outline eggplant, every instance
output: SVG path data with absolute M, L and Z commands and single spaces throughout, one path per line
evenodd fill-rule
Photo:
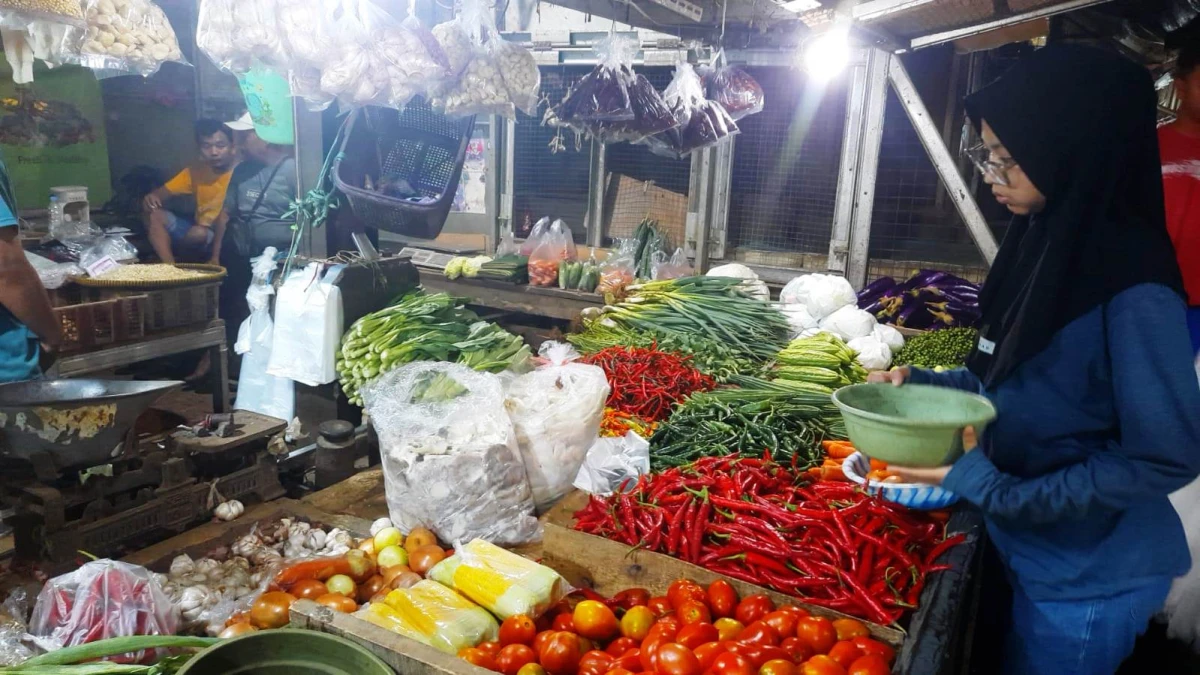
M 874 303 L 884 296 L 888 291 L 894 289 L 896 285 L 895 280 L 891 277 L 881 277 L 864 287 L 858 294 L 858 304 L 861 309 Z
M 895 325 L 903 327 L 918 329 L 927 329 L 933 324 L 935 320 L 923 303 L 911 303 L 904 307 L 896 316 Z

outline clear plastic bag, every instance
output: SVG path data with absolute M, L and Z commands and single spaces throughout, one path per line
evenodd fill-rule
M 175 33 L 162 9 L 148 0 L 84 0 L 87 25 L 86 29 L 72 28 L 66 31 L 63 39 L 62 58 L 63 62 L 76 63 L 98 71 L 116 71 L 110 74 L 132 73 L 148 76 L 154 74 L 166 62 L 187 63 L 181 52 Z
M 528 264 L 528 272 L 530 284 L 536 286 L 552 286 L 557 282 L 559 265 L 563 260 L 576 260 L 577 253 L 572 234 L 565 222 L 560 219 L 554 221 L 542 236 L 539 243 L 529 257 Z
M 550 228 L 551 222 L 549 217 L 543 217 L 537 221 L 520 247 L 519 254 L 528 257 L 533 253 L 541 242 L 541 239 Z
M 694 275 L 694 270 L 682 248 L 677 248 L 671 256 L 667 258 L 665 252 L 659 251 L 655 252 L 655 261 L 652 270 L 652 279 L 657 280 L 675 279 Z
M 464 545 L 458 543 L 456 554 L 436 565 L 428 574 L 429 578 L 463 595 L 502 619 L 520 615 L 536 619 L 568 595 L 574 590 L 558 572 L 481 539 L 476 539 Z
M 404 532 L 420 526 L 430 529 L 443 541 L 467 541 L 480 537 L 501 545 L 517 545 L 541 540 L 541 528 L 535 517 L 530 488 L 514 432 L 505 407 L 500 378 L 456 364 L 440 362 L 416 362 L 385 373 L 363 389 L 364 406 L 379 437 L 390 518 Z
M 392 100 L 391 74 L 388 69 L 389 64 L 383 54 L 378 39 L 382 34 L 398 29 L 396 22 L 385 12 L 367 0 L 347 0 L 330 29 L 336 41 L 336 48 L 326 59 L 321 74 L 321 91 L 351 105 L 390 105 Z
M 553 110 L 560 123 L 581 130 L 587 129 L 598 123 L 613 122 L 628 122 L 636 119 L 628 88 L 633 79 L 632 64 L 639 48 L 636 40 L 630 37 L 613 33 L 595 46 L 595 50 L 600 59 L 599 64 L 570 89 L 562 101 Z
M 752 76 L 740 67 L 724 65 L 705 78 L 707 96 L 709 100 L 720 104 L 735 122 L 749 115 L 762 112 L 765 102 L 765 96 L 762 88 Z
M 574 487 L 599 496 L 606 496 L 635 484 L 638 478 L 650 471 L 649 442 L 631 430 L 622 437 L 610 437 L 598 438 L 589 450 L 583 463 L 574 481 Z
M 457 654 L 460 650 L 488 640 L 496 640 L 500 628 L 495 618 L 485 610 L 444 585 L 432 580 L 423 580 L 409 588 L 390 591 L 382 603 L 372 603 L 359 615 L 366 620 L 449 654 Z
M 232 16 L 235 28 L 235 48 L 248 67 L 256 61 L 274 70 L 284 72 L 288 71 L 288 57 L 285 47 L 282 31 L 278 23 L 278 0 L 236 0 L 233 4 Z
M 179 623 L 178 610 L 170 601 L 150 572 L 142 567 L 114 560 L 103 559 L 86 563 L 74 571 L 47 581 L 39 594 L 31 619 L 29 629 L 39 646 L 51 650 L 88 643 L 107 638 L 138 635 L 171 635 L 176 633 Z M 155 655 L 138 653 L 110 657 L 110 661 L 127 663 L 140 662 Z
M 274 290 L 268 279 L 277 266 L 274 247 L 267 247 L 261 256 L 252 260 L 252 282 L 246 294 L 250 315 L 240 326 L 234 350 L 243 357 L 234 408 L 251 411 L 289 421 L 294 415 L 294 384 L 292 380 L 271 375 L 267 372 L 273 345 L 274 325 L 270 310 L 270 300 Z
M 247 72 L 251 64 L 248 57 L 238 46 L 238 27 L 234 15 L 234 6 L 240 0 L 201 0 L 196 29 L 196 45 L 217 67 L 237 73 Z
M 623 295 L 625 287 L 634 283 L 636 263 L 637 240 L 632 238 L 619 241 L 617 247 L 600 266 L 600 279 L 596 291 L 601 294 L 619 296 Z
M 597 135 L 604 142 L 613 142 L 626 141 L 632 143 L 637 143 L 652 135 L 666 132 L 679 126 L 679 121 L 663 98 L 646 78 L 640 74 L 633 74 L 628 87 L 631 108 L 634 112 L 634 120 L 620 122 L 602 123 L 598 125 Z
M 335 282 L 342 268 L 336 267 L 325 273 L 321 263 L 312 263 L 302 270 L 292 270 L 278 291 L 273 339 L 267 374 L 287 378 L 313 387 L 333 382 L 337 377 L 335 360 L 342 334 L 343 312 L 340 289 Z
M 547 510 L 567 493 L 588 451 L 598 434 L 610 388 L 602 368 L 575 362 L 580 356 L 570 344 L 551 340 L 540 345 L 539 356 L 547 360 L 546 365 L 516 378 L 508 385 L 505 404 L 516 435 L 536 506 L 541 513 Z
M 25 30 L 31 22 L 65 23 L 82 27 L 84 16 L 79 0 L 0 0 L 0 27 Z
M 540 71 L 535 58 L 530 51 L 500 38 L 495 44 L 493 53 L 501 75 L 508 91 L 510 99 L 516 108 L 528 115 L 535 116 L 540 100 Z
M 496 29 L 490 5 L 484 0 L 464 0 L 460 14 L 453 20 L 435 27 L 433 33 L 447 57 L 453 76 L 446 86 L 440 88 L 433 100 L 435 106 L 443 108 L 447 115 L 456 117 L 483 114 L 497 114 L 513 119 L 518 101 L 522 108 L 536 108 L 536 86 L 531 95 L 529 84 L 533 75 L 527 68 L 536 65 L 531 54 L 525 57 L 510 50 L 521 48 L 505 42 Z M 505 72 L 521 90 L 514 96 L 505 80 Z
M 519 255 L 519 248 L 516 243 L 512 229 L 505 231 L 502 235 L 499 243 L 496 248 L 495 257 L 499 258 L 507 256 Z
M 691 65 L 685 62 L 677 65 L 674 77 L 666 89 L 663 98 L 673 111 L 680 125 L 664 133 L 648 137 L 644 141 L 653 153 L 675 158 L 681 158 L 696 150 L 712 146 L 729 136 L 740 132 L 736 124 L 720 104 L 706 99 L 702 82 Z
M 109 235 L 101 237 L 91 246 L 81 252 L 79 262 L 80 266 L 86 269 L 94 263 L 106 257 L 110 258 L 117 263 L 137 261 L 137 249 L 122 236 L 118 235 Z
M 34 653 L 22 642 L 28 629 L 25 619 L 28 613 L 26 590 L 17 586 L 11 590 L 0 608 L 0 666 L 4 667 L 17 665 L 32 657 Z

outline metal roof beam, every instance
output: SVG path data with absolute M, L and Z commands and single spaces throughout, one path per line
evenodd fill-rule
M 976 35 L 994 30 L 1108 2 L 1112 0 L 1070 0 L 1070 1 L 996 19 L 983 23 L 965 27 L 914 38 L 910 41 L 910 48 L 914 50 Z
M 851 16 L 855 21 L 868 22 L 884 19 L 896 14 L 904 12 L 933 3 L 936 0 L 868 0 L 851 7 Z

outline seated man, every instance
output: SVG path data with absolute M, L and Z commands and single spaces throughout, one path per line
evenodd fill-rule
M 145 197 L 144 204 L 148 236 L 157 255 L 163 262 L 173 263 L 177 257 L 218 263 L 220 253 L 212 246 L 220 233 L 214 232 L 214 223 L 218 220 L 237 158 L 231 130 L 217 120 L 198 120 L 195 126 L 195 135 L 201 158 Z M 164 207 L 163 202 L 171 196 L 193 195 L 196 203 L 194 218 L 181 217 Z

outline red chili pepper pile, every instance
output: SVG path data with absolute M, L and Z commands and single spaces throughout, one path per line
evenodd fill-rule
M 709 391 L 716 387 L 715 379 L 691 367 L 689 357 L 647 348 L 613 346 L 602 350 L 585 358 L 584 362 L 601 367 L 608 378 L 611 390 L 606 406 L 650 422 L 661 422 L 670 415 L 673 405 L 697 391 Z
M 852 614 L 883 625 L 894 623 L 908 609 L 915 608 L 928 573 L 944 570 L 949 566 L 932 564 L 942 553 L 965 539 L 962 534 L 945 539 L 943 524 L 933 518 L 868 495 L 850 484 L 828 483 L 809 484 L 796 473 L 766 458 L 706 457 L 686 467 L 642 476 L 634 490 L 604 498 L 593 497 L 587 507 L 575 514 L 577 530 L 678 557 L 722 574 L 804 598 L 807 602 Z

